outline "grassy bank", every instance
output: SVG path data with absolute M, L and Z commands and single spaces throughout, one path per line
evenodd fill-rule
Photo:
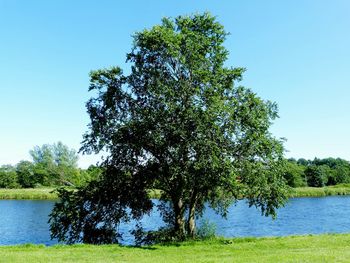
M 55 189 L 53 188 L 31 188 L 27 189 L 0 189 L 0 199 L 22 199 L 45 200 L 52 200 L 57 199 L 57 195 L 51 192 Z M 290 195 L 292 197 L 317 197 L 333 195 L 350 195 L 350 184 L 342 184 L 344 185 L 339 185 L 320 188 L 310 187 L 305 187 L 293 188 Z M 153 198 L 160 198 L 160 190 L 150 190 L 150 196 Z
M 348 184 L 341 184 L 341 185 L 322 187 L 323 188 L 309 187 L 305 187 L 293 188 L 291 193 L 291 197 L 318 197 L 336 195 L 350 195 L 350 185 Z
M 348 262 L 350 255 L 350 234 L 339 234 L 335 235 L 303 236 L 278 237 L 270 238 L 247 238 L 225 239 L 217 239 L 209 241 L 187 242 L 180 244 L 163 245 L 149 246 L 140 248 L 132 247 L 122 247 L 115 245 L 94 246 L 90 245 L 58 246 L 49 247 L 32 245 L 0 247 L 0 262 L 23 262 L 24 258 L 26 262 L 265 262 Z
M 350 195 L 350 184 L 341 184 L 339 185 L 322 187 L 318 188 L 314 187 L 304 187 L 292 188 L 290 193 L 290 197 L 320 197 L 324 196 L 345 195 Z M 150 194 L 153 198 L 159 198 L 160 196 L 160 191 L 158 190 L 152 190 L 151 189 Z
M 29 188 L 27 189 L 0 189 L 0 199 L 23 199 L 44 200 L 52 200 L 57 199 L 57 195 L 51 192 L 55 189 L 51 188 Z

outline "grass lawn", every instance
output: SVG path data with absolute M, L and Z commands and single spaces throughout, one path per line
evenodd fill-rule
M 141 247 L 143 248 L 129 247 L 123 247 L 116 245 L 110 245 L 94 246 L 90 245 L 58 246 L 47 247 L 39 245 L 5 246 L 0 246 L 0 262 L 150 262 L 154 263 L 159 262 L 349 262 L 350 258 L 350 234 L 333 234 L 329 235 L 305 236 L 274 237 L 272 238 L 250 238 L 218 239 L 206 241 L 188 242 L 181 244 L 160 245 Z

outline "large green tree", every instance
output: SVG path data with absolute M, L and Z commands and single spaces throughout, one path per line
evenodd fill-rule
M 174 19 L 164 18 L 161 24 L 134 34 L 133 50 L 127 55 L 127 62 L 131 67 L 130 73 L 125 75 L 120 67 L 92 71 L 90 89 L 96 95 L 86 104 L 91 120 L 89 130 L 84 136 L 82 151 L 86 153 L 103 151 L 107 156 L 102 164 L 104 171 L 98 180 L 74 192 L 60 190 L 61 200 L 54 208 L 50 218 L 52 236 L 71 243 L 78 241 L 94 243 L 117 242 L 119 237 L 116 228 L 121 221 L 140 218 L 151 210 L 153 205 L 148 194 L 148 189 L 159 189 L 161 193 L 159 209 L 167 225 L 169 237 L 183 238 L 195 235 L 195 218 L 201 215 L 207 203 L 219 213 L 225 217 L 229 205 L 241 198 L 246 198 L 250 205 L 259 207 L 264 215 L 275 215 L 275 211 L 286 199 L 286 190 L 283 178 L 283 143 L 271 135 L 268 128 L 277 116 L 276 104 L 261 99 L 252 91 L 236 84 L 242 79 L 244 68 L 232 68 L 225 65 L 229 53 L 223 45 L 227 34 L 221 24 L 209 13 L 190 16 L 180 16 Z M 140 233 L 139 229 L 133 233 Z

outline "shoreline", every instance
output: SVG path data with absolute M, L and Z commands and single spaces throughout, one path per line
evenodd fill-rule
M 52 192 L 56 189 L 54 188 L 29 188 L 11 189 L 7 189 L 1 188 L 0 191 L 0 200 L 57 200 L 58 198 L 57 194 L 56 194 Z
M 319 187 L 304 187 L 292 188 L 290 194 L 289 198 L 302 197 L 316 197 L 335 196 L 350 195 L 350 185 L 346 184 L 348 185 L 342 185 L 328 186 L 317 188 Z
M 0 200 L 57 200 L 58 198 L 57 194 L 53 192 L 56 188 L 32 188 L 12 189 L 8 189 L 0 188 Z M 290 198 L 303 197 L 322 197 L 327 196 L 346 195 L 350 195 L 350 185 L 349 184 L 345 185 L 327 186 L 322 188 L 310 187 L 306 187 L 292 188 L 289 196 Z M 155 198 L 156 199 L 160 197 L 160 190 L 151 190 L 150 193 L 151 198 Z

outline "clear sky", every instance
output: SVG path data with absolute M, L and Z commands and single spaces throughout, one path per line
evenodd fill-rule
M 227 65 L 247 67 L 243 84 L 253 90 L 260 96 L 277 102 L 280 110 L 280 116 L 271 129 L 275 136 L 286 138 L 287 157 L 305 158 L 324 157 L 339 157 L 350 160 L 350 32 L 350 0 L 278 0 L 174 1 L 108 1 L 18 0 L 0 0 L 0 164 L 14 164 L 21 160 L 30 158 L 28 152 L 33 146 L 60 141 L 72 148 L 78 149 L 89 120 L 85 108 L 85 103 L 89 97 L 88 89 L 89 81 L 88 74 L 90 70 L 117 65 L 124 67 L 125 54 L 130 51 L 133 33 L 159 23 L 162 17 L 211 11 L 231 34 L 227 39 L 226 46 L 231 53 Z M 82 156 L 79 165 L 85 167 L 97 161 L 98 157 Z

